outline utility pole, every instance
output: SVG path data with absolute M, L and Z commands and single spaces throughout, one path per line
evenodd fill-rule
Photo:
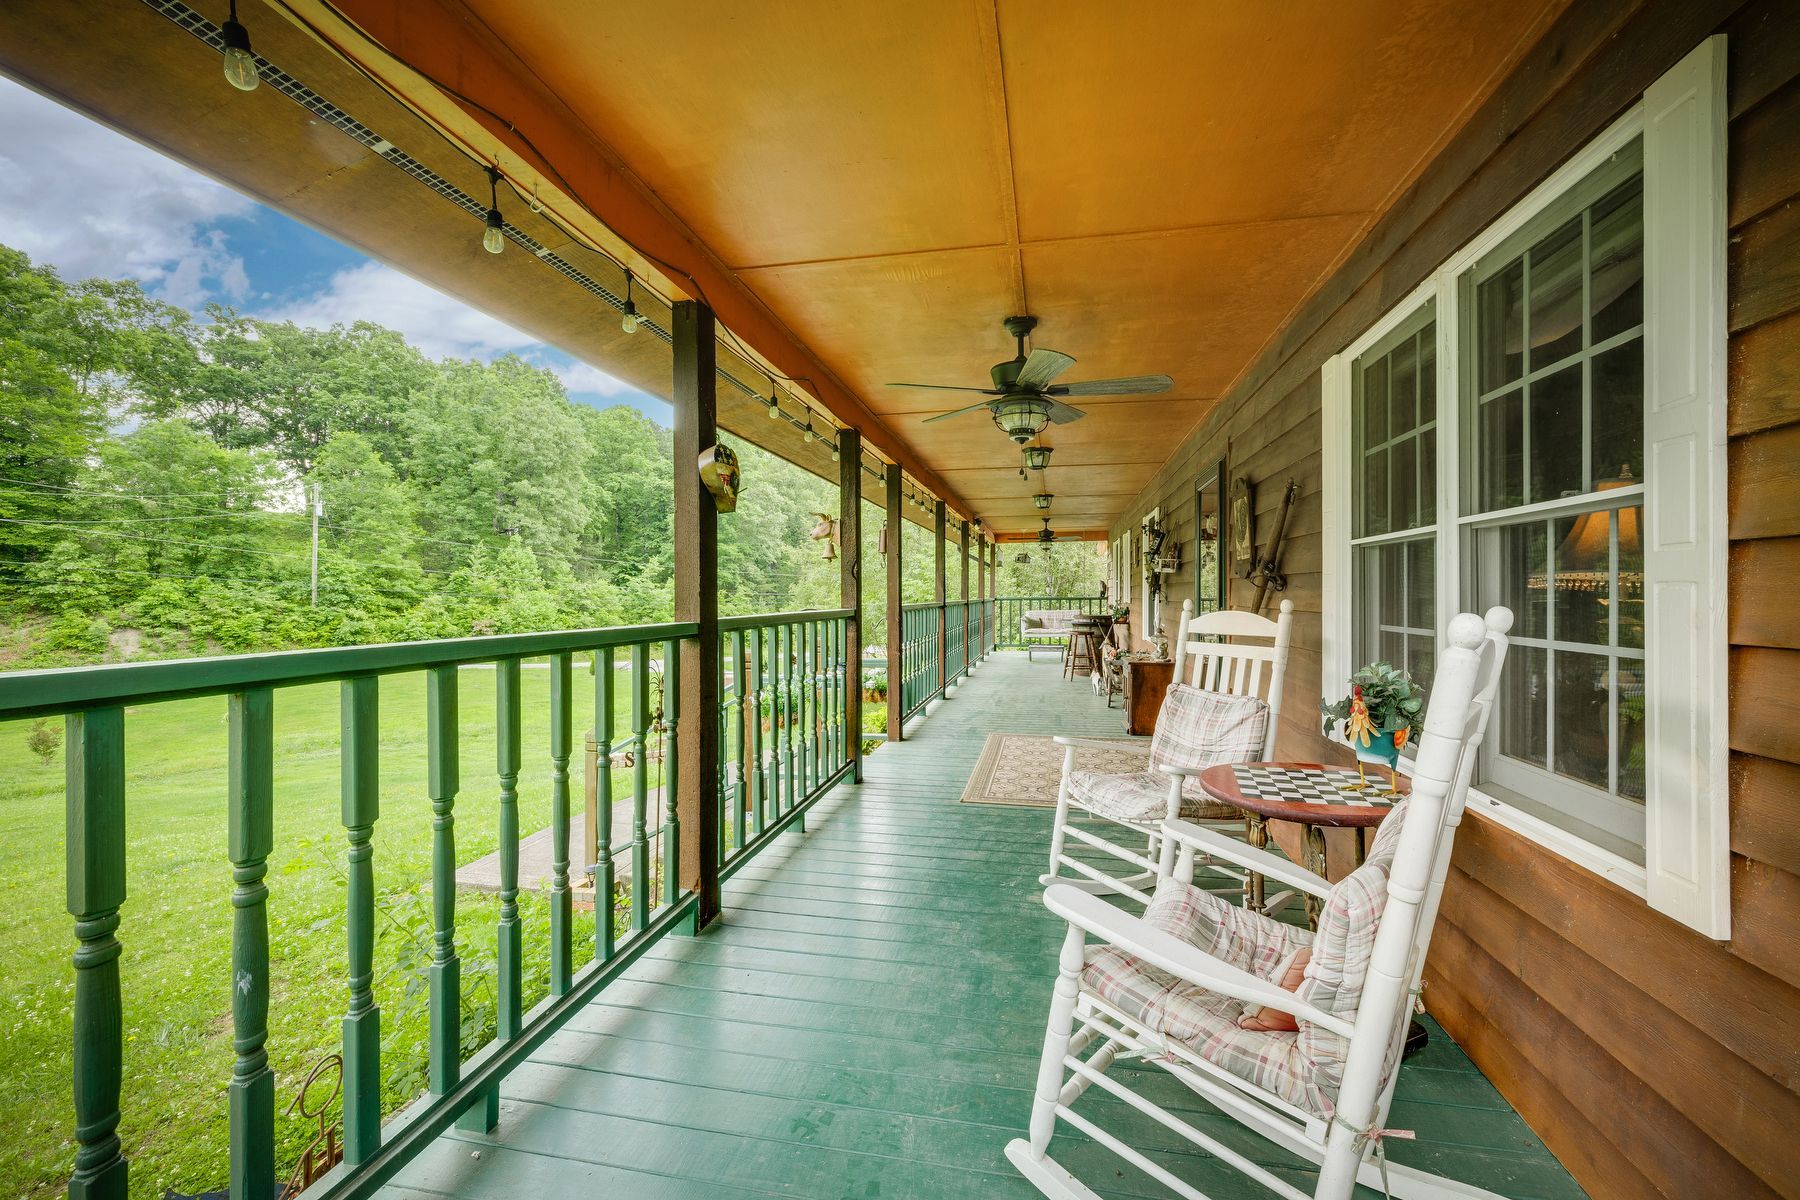
M 318 599 L 319 553 L 319 523 L 322 512 L 322 484 L 316 482 L 309 487 L 311 516 L 311 574 L 310 605 L 316 608 Z

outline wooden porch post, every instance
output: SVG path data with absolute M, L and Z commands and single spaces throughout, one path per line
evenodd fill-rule
M 961 638 L 962 649 L 961 660 L 961 674 L 964 678 L 969 674 L 972 661 L 972 646 L 969 634 L 970 598 L 970 572 L 969 568 L 970 526 L 966 519 L 959 522 L 959 550 L 960 572 L 959 597 L 962 603 L 961 616 L 962 625 Z
M 885 467 L 885 520 L 888 533 L 885 563 L 886 585 L 886 646 L 888 687 L 887 710 L 887 736 L 889 741 L 897 743 L 903 740 L 903 681 L 904 675 L 902 589 L 902 533 L 904 526 L 901 468 L 895 463 Z
M 934 506 L 934 544 L 935 560 L 934 583 L 934 601 L 937 607 L 937 682 L 940 695 L 948 697 L 947 664 L 947 612 L 946 553 L 947 515 L 944 500 L 937 499 Z
M 844 427 L 838 435 L 839 476 L 840 606 L 852 610 L 843 644 L 845 686 L 843 691 L 848 754 L 855 783 L 863 780 L 861 741 L 863 711 L 861 667 L 863 641 L 861 572 L 862 560 L 861 502 L 862 449 L 860 430 Z
M 978 588 L 979 600 L 978 609 L 980 616 L 980 645 L 981 657 L 985 658 L 990 647 L 988 605 L 990 582 L 987 557 L 988 545 L 985 534 L 977 544 L 978 564 Z
M 707 926 L 720 912 L 718 767 L 719 763 L 718 681 L 717 508 L 699 476 L 698 457 L 717 440 L 715 320 L 711 308 L 698 301 L 679 301 L 673 307 L 673 328 L 675 620 L 698 623 L 698 639 L 680 642 L 678 688 L 682 712 L 675 730 L 677 775 L 673 809 L 679 820 L 679 882 L 698 896 L 696 928 Z

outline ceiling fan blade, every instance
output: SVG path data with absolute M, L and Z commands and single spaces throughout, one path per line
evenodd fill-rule
M 1048 389 L 1054 396 L 1096 396 L 1154 394 L 1165 392 L 1172 388 L 1173 380 L 1164 374 L 1080 382 Z
M 979 393 L 987 395 L 1002 395 L 997 389 L 948 385 L 935 385 L 919 383 L 889 383 L 884 386 L 896 388 L 910 388 L 936 390 L 947 390 Z
M 947 419 L 988 407 L 989 401 L 984 401 L 959 409 L 939 414 L 926 418 L 923 423 L 930 423 Z
M 1020 390 L 1042 391 L 1059 375 L 1077 360 L 1072 357 L 1057 351 L 1041 348 L 1034 348 L 1021 369 L 1015 385 Z
M 1051 422 L 1059 424 L 1068 423 L 1082 418 L 1087 415 L 1084 411 L 1054 399 L 1051 399 L 1048 417 Z

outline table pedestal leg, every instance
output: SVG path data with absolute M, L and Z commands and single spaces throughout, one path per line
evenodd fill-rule
M 1304 867 L 1323 879 L 1327 874 L 1325 833 L 1321 826 L 1307 825 L 1304 829 Z M 1323 902 L 1310 894 L 1305 899 L 1305 906 L 1309 927 L 1316 929 Z
M 1265 879 L 1261 874 L 1251 871 L 1245 880 L 1245 907 L 1260 913 L 1264 906 Z M 1267 826 L 1264 817 L 1254 813 L 1246 813 L 1246 841 L 1249 846 L 1258 849 L 1266 849 L 1268 842 Z

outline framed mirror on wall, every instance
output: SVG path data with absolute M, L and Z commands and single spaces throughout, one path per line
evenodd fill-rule
M 1196 615 L 1222 610 L 1227 607 L 1226 580 L 1222 551 L 1224 535 L 1226 462 L 1222 457 L 1212 470 L 1197 479 L 1195 496 L 1194 582 L 1193 592 Z

